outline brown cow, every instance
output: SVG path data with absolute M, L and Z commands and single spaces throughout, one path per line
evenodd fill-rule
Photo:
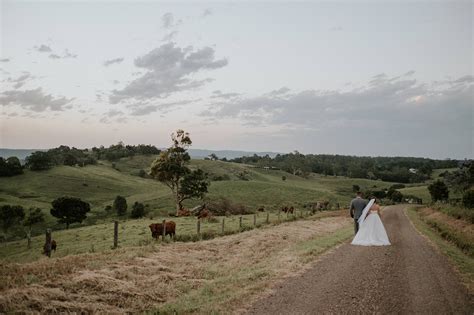
M 163 224 L 161 223 L 153 223 L 149 225 L 152 235 L 153 238 L 158 239 L 163 233 Z M 176 223 L 173 221 L 167 221 L 169 222 L 165 222 L 165 235 L 170 235 L 170 238 L 174 238 L 176 230 Z
M 292 206 L 288 209 L 288 213 L 293 214 L 294 212 L 294 207 Z
M 177 215 L 178 217 L 187 216 L 191 216 L 191 211 L 187 209 L 183 208 L 183 209 L 178 210 L 178 215 Z
M 55 252 L 57 248 L 57 244 L 55 240 L 52 240 L 51 243 L 51 251 L 54 251 Z M 46 254 L 47 244 L 45 243 L 43 247 L 43 254 Z
M 265 208 L 266 207 L 262 206 L 258 208 L 257 211 L 262 212 L 266 211 L 265 210 Z
M 197 216 L 198 219 L 203 219 L 207 218 L 208 219 L 212 217 L 213 216 L 211 212 L 207 209 L 202 209 L 204 210 L 201 210 Z

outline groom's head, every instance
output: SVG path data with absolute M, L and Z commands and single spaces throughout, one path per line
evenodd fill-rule
M 357 191 L 356 195 L 357 197 L 361 197 L 362 199 L 363 193 L 361 191 Z

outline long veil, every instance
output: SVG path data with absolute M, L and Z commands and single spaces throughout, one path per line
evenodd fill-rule
M 375 199 L 371 199 L 368 203 L 367 205 L 362 212 L 362 213 L 358 220 L 359 225 L 361 225 L 364 221 L 369 210 L 371 208 L 375 201 Z

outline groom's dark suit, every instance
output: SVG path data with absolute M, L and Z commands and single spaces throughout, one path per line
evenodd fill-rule
M 350 214 L 353 219 L 354 217 L 354 222 L 355 234 L 357 234 L 359 227 L 358 220 L 362 214 L 363 209 L 367 206 L 368 202 L 368 201 L 358 196 L 351 201 L 350 206 Z

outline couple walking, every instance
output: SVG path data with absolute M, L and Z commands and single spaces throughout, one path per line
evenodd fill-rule
M 362 192 L 357 192 L 356 198 L 353 199 L 350 204 L 350 213 L 352 218 L 354 218 L 355 230 L 356 234 L 351 244 L 355 245 L 370 246 L 377 246 L 390 245 L 390 242 L 383 224 L 380 217 L 380 207 L 377 203 L 376 199 L 374 198 L 369 201 L 362 198 Z

